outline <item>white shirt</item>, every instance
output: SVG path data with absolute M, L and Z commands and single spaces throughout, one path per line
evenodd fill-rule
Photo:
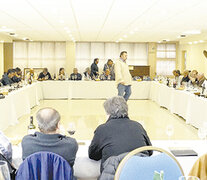
M 132 83 L 132 78 L 130 73 L 129 70 L 128 64 L 121 59 L 118 59 L 115 63 L 115 80 L 117 85 L 121 83 L 123 83 L 125 85 L 131 85 Z

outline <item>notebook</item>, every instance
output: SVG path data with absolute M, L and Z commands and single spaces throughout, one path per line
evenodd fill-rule
M 177 157 L 186 156 L 198 156 L 197 152 L 196 152 L 192 149 L 188 148 L 184 147 L 186 148 L 169 148 L 172 154 Z

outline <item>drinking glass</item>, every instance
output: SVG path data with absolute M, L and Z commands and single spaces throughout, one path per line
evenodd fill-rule
M 202 128 L 204 127 L 198 129 L 198 136 L 201 140 L 205 140 L 206 138 L 207 133 L 206 128 Z
M 166 133 L 169 139 L 169 141 L 174 133 L 174 126 L 170 124 L 171 125 L 167 125 L 166 129 Z
M 193 176 L 181 176 L 180 175 L 179 180 L 201 180 L 197 177 Z
M 70 135 L 74 135 L 76 131 L 76 126 L 74 122 L 70 122 L 69 124 L 68 122 L 68 127 L 67 131 Z
M 7 163 L 8 162 L 0 160 L 0 180 L 10 180 L 10 175 Z

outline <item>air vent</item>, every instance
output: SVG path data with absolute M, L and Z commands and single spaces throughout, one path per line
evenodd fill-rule
M 187 36 L 183 34 L 179 36 L 182 38 L 185 38 Z
M 15 36 L 15 33 L 9 33 L 10 36 Z

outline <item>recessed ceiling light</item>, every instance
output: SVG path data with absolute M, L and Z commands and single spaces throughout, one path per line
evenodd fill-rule
M 117 43 L 120 41 L 117 41 L 119 40 L 115 41 Z
M 161 43 L 161 41 L 158 41 L 158 43 Z
M 125 38 L 127 38 L 127 35 L 122 36 Z
M 5 29 L 6 29 L 6 26 L 3 26 L 0 28 Z
M 58 21 L 62 24 L 64 23 L 64 20 L 62 20 Z
M 34 41 L 32 40 L 31 40 L 29 41 Z
M 119 41 L 122 41 L 124 39 L 120 38 Z
M 188 42 L 188 44 L 192 44 L 192 42 Z
M 195 41 L 192 43 L 196 44 L 199 42 L 197 41 Z
M 198 42 L 202 43 L 205 41 L 201 40 Z
M 4 43 L 4 40 L 1 40 L 0 42 L 3 43 Z

